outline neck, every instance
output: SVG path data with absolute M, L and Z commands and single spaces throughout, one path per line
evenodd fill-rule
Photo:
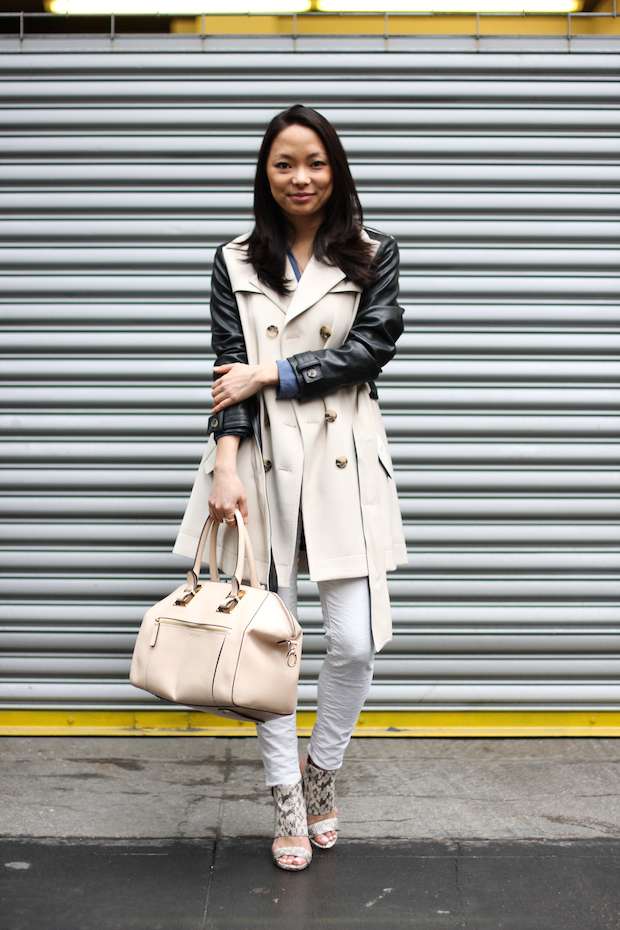
M 322 215 L 317 216 L 301 217 L 287 215 L 290 235 L 287 238 L 290 245 L 312 245 L 323 219 Z

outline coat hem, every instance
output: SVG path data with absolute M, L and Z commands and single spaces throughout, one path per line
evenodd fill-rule
M 320 560 L 314 560 L 310 567 L 310 581 L 316 582 L 364 577 L 368 577 L 368 565 L 365 553 L 360 555 Z

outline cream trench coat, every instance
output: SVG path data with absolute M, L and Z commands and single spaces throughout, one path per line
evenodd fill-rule
M 371 623 L 377 652 L 391 639 L 391 616 L 386 574 L 408 560 L 387 440 L 377 401 L 371 398 L 368 384 L 341 388 L 330 395 L 308 401 L 276 400 L 276 387 L 264 388 L 259 396 L 262 450 L 257 436 L 241 442 L 236 466 L 248 498 L 249 528 L 261 584 L 267 583 L 272 552 L 279 585 L 288 586 L 297 532 L 298 514 L 302 514 L 308 567 L 312 581 L 368 576 L 371 596 Z M 239 310 L 249 364 L 271 363 L 303 352 L 342 346 L 354 321 L 362 289 L 348 280 L 340 269 L 311 260 L 298 283 L 289 265 L 290 295 L 284 298 L 259 281 L 251 265 L 244 261 L 243 236 L 223 247 L 223 254 Z M 194 559 L 200 534 L 209 512 L 208 504 L 217 443 L 211 434 L 198 471 L 173 552 Z M 236 530 L 222 526 L 219 535 L 218 559 L 221 569 L 230 575 L 235 564 Z M 363 234 L 375 247 L 378 243 Z

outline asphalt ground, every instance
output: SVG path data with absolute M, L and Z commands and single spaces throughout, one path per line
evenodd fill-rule
M 355 739 L 338 780 L 342 835 L 334 850 L 316 853 L 310 868 L 301 874 L 277 870 L 270 857 L 271 802 L 264 784 L 255 740 L 210 738 L 35 738 L 5 737 L 0 744 L 0 930 L 222 930 L 232 928 L 331 928 L 460 928 L 474 930 L 620 930 L 620 741 L 612 739 L 521 739 L 503 740 Z

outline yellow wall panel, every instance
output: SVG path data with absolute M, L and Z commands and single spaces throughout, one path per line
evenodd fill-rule
M 386 22 L 384 13 L 364 15 L 298 15 L 294 21 L 293 15 L 212 15 L 173 19 L 170 32 L 216 35 L 254 34 L 311 35 L 386 35 Z M 466 14 L 393 15 L 387 18 L 387 32 L 388 36 L 425 34 L 462 35 L 476 35 L 476 13 Z M 554 15 L 534 14 L 507 16 L 479 14 L 480 35 L 568 35 L 568 20 L 565 14 Z M 584 17 L 572 15 L 570 30 L 572 35 L 620 35 L 620 17 Z M 609 14 L 612 10 L 612 0 L 603 0 L 595 12 Z

